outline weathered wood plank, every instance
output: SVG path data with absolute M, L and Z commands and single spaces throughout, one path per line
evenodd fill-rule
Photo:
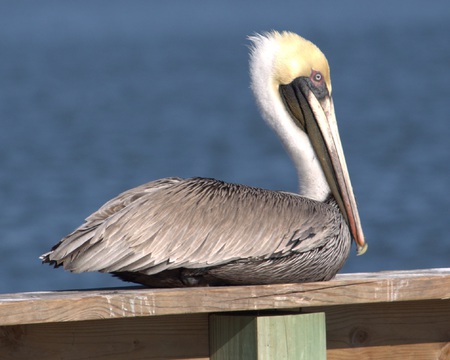
M 327 339 L 327 355 L 329 360 L 335 360 L 370 359 L 374 360 L 395 359 L 433 360 L 438 359 L 450 359 L 450 299 L 442 300 L 418 301 L 346 305 L 310 308 L 304 310 L 309 311 L 324 311 L 326 315 Z
M 282 309 L 302 307 L 323 306 L 437 299 L 450 299 L 450 269 L 433 269 L 435 270 L 342 275 L 331 281 L 301 284 L 290 284 L 259 286 L 245 286 L 206 288 L 164 289 L 127 288 L 111 290 L 70 291 L 60 292 L 43 292 L 0 295 L 0 325 L 7 325 L 88 320 L 162 315 L 272 309 Z
M 152 359 L 205 360 L 209 359 L 208 336 L 208 314 L 199 314 L 198 315 L 170 316 L 115 319 L 73 322 L 4 326 L 0 327 L 0 359 L 13 360 L 44 359 L 48 360 L 59 359 L 71 360 L 86 359 L 96 360 L 105 359 L 111 360 Z
M 210 348 L 211 360 L 270 360 L 274 359 L 281 360 L 307 360 L 311 359 L 320 360 L 326 360 L 325 318 L 324 313 L 312 313 L 307 314 L 261 315 L 211 315 L 210 320 Z
M 0 327 L 0 353 L 2 359 L 28 359 L 32 358 L 61 359 L 77 359 L 81 358 L 118 360 L 134 358 L 139 359 L 209 359 L 208 350 L 208 314 L 185 315 L 99 320 L 94 321 L 5 326 Z M 450 299 L 444 300 L 329 306 L 304 309 L 313 312 L 326 311 L 327 339 L 327 355 L 329 360 L 358 359 L 415 359 L 420 360 L 435 359 L 442 360 L 450 358 Z

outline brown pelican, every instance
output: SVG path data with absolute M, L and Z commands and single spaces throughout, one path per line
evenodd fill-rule
M 51 251 L 41 256 L 42 261 L 75 272 L 97 271 L 111 273 L 122 279 L 154 287 L 169 287 L 238 284 L 265 284 L 330 280 L 339 271 L 348 257 L 353 236 L 359 254 L 365 253 L 366 246 L 337 128 L 332 98 L 329 65 L 323 53 L 312 43 L 293 33 L 287 32 L 271 32 L 250 37 L 252 42 L 250 64 L 252 89 L 264 118 L 279 136 L 295 164 L 299 179 L 299 194 L 277 191 L 272 191 L 205 178 L 167 178 L 150 182 L 122 193 L 108 202 L 86 219 L 85 223 L 55 245 Z

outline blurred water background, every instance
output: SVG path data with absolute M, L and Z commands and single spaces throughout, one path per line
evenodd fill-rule
M 223 3 L 207 1 L 134 2 L 114 1 L 42 1 L 3 1 L 0 8 L 0 293 L 12 292 L 118 286 L 125 284 L 105 274 L 72 274 L 40 264 L 38 256 L 81 223 L 85 217 L 119 192 L 151 180 L 168 176 L 204 176 L 273 189 L 296 191 L 297 181 L 294 169 L 277 138 L 261 120 L 249 89 L 247 36 L 255 32 L 274 29 L 294 31 L 315 42 L 327 56 L 331 66 L 334 99 L 341 136 L 369 248 L 363 257 L 351 256 L 343 272 L 355 272 L 442 267 L 450 266 L 449 210 L 450 156 L 450 1 L 390 1 L 234 1 Z

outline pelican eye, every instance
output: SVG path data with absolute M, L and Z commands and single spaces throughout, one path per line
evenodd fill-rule
M 318 99 L 321 99 L 327 95 L 328 95 L 328 91 L 323 74 L 320 71 L 312 70 L 310 76 L 308 80 L 310 88 Z
M 323 81 L 323 75 L 318 71 L 312 70 L 311 75 L 310 77 L 312 82 L 317 83 L 315 84 L 320 85 Z

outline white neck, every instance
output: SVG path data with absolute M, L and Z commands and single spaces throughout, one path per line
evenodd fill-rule
M 279 94 L 278 89 L 278 84 L 273 82 L 274 74 L 274 62 L 278 47 L 277 43 L 274 39 L 267 37 L 258 35 L 250 38 L 253 43 L 250 61 L 251 86 L 257 102 L 264 118 L 281 139 L 284 146 L 292 159 L 297 170 L 299 182 L 299 194 L 317 201 L 324 201 L 331 192 L 319 161 L 312 146 L 308 136 L 296 125 L 287 111 Z

